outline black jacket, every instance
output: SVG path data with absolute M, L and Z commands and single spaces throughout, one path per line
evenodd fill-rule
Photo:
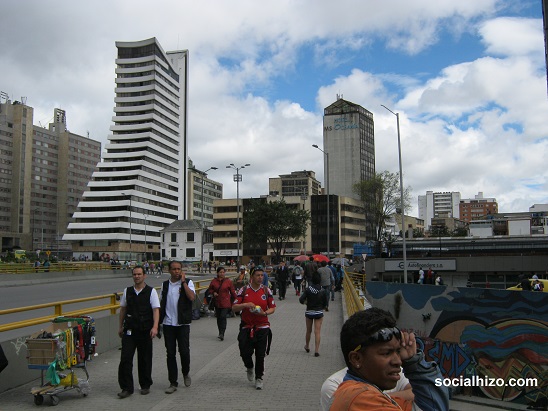
M 328 303 L 328 295 L 326 290 L 322 289 L 320 285 L 312 285 L 307 287 L 304 292 L 300 295 L 299 301 L 302 305 L 306 303 L 307 311 L 323 311 Z
M 192 309 L 193 303 L 187 297 L 182 285 L 182 283 L 179 292 L 179 297 L 177 306 L 178 308 L 178 324 L 190 324 L 192 320 Z M 169 288 L 169 279 L 162 284 L 161 298 L 160 305 L 160 324 L 162 324 L 166 314 L 166 307 L 167 295 Z M 189 284 L 189 279 L 185 279 L 186 283 Z

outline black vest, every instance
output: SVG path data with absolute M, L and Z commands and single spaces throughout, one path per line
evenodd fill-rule
M 178 324 L 190 324 L 192 320 L 192 309 L 193 303 L 188 299 L 184 290 L 182 284 L 181 284 L 177 306 Z M 169 279 L 163 283 L 162 288 L 160 306 L 160 324 L 162 324 L 166 314 L 166 308 L 167 296 L 169 288 Z M 189 279 L 185 279 L 187 286 L 189 282 Z
M 145 287 L 138 295 L 135 291 L 134 287 L 128 287 L 126 290 L 127 309 L 124 321 L 124 327 L 126 330 L 149 331 L 154 326 L 153 314 L 153 310 L 150 304 L 150 298 L 153 288 L 146 284 Z

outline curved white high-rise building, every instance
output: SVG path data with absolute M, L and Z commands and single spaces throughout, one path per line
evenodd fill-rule
M 160 230 L 176 220 L 186 218 L 187 172 L 187 143 L 186 134 L 188 51 L 165 52 L 155 38 L 134 42 L 117 42 L 116 79 L 114 115 L 106 150 L 91 179 L 66 234 L 63 239 L 72 242 L 75 257 L 95 258 L 109 254 L 110 258 L 139 260 L 159 258 Z

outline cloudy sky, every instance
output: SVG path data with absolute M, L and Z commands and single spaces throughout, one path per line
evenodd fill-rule
M 132 41 L 156 37 L 166 51 L 186 49 L 190 52 L 189 153 L 197 168 L 220 167 L 209 175 L 224 184 L 224 197 L 236 197 L 236 188 L 226 164 L 252 164 L 242 172 L 241 196 L 257 196 L 268 193 L 268 178 L 302 169 L 313 170 L 323 185 L 323 155 L 310 145 L 322 145 L 322 109 L 336 100 L 337 93 L 375 114 L 376 170 L 398 172 L 396 118 L 381 107 L 381 103 L 400 113 L 404 184 L 412 188 L 414 208 L 410 214 L 418 215 L 416 197 L 428 191 L 459 191 L 463 198 L 472 198 L 479 192 L 498 201 L 500 212 L 526 211 L 534 203 L 548 203 L 548 105 L 541 0 L 384 0 L 280 0 L 186 1 L 98 0 L 91 2 L 27 0 L 2 2 L 0 17 L 0 89 L 16 101 L 23 97 L 35 110 L 35 125 L 50 123 L 55 106 L 66 110 L 69 130 L 106 143 L 112 121 L 114 100 L 116 41 Z

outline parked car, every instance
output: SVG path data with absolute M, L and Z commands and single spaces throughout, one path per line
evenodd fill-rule
M 548 292 L 548 280 L 544 279 L 539 279 L 539 281 L 543 284 L 544 288 L 543 290 L 544 292 Z M 515 286 L 507 288 L 507 290 L 522 291 L 522 288 L 520 283 L 519 283 Z M 534 283 L 537 280 L 529 279 L 530 283 L 531 283 L 531 287 L 533 287 Z

